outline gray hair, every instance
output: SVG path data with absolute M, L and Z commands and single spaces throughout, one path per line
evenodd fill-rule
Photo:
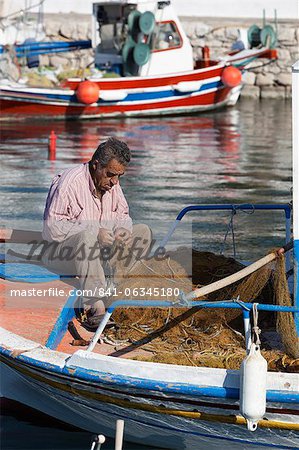
M 111 136 L 107 141 L 101 143 L 96 150 L 93 155 L 91 161 L 98 161 L 102 167 L 106 167 L 111 159 L 116 159 L 120 164 L 126 165 L 130 162 L 131 156 L 131 152 L 129 148 L 126 143 L 117 139 Z

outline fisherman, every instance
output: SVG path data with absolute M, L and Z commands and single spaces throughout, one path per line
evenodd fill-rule
M 80 312 L 79 318 L 86 329 L 96 329 L 107 307 L 111 301 L 107 298 L 112 294 L 111 287 L 111 276 L 114 282 L 127 274 L 136 261 L 136 253 L 140 260 L 147 252 L 151 244 L 151 230 L 147 225 L 141 224 L 133 225 L 129 212 L 128 205 L 119 182 L 120 177 L 124 175 L 131 158 L 131 153 L 127 144 L 113 137 L 99 145 L 89 162 L 63 171 L 53 179 L 46 202 L 44 214 L 43 239 L 49 244 L 43 253 L 42 258 L 43 263 L 50 269 L 61 274 L 78 276 L 82 295 L 80 301 L 75 310 Z

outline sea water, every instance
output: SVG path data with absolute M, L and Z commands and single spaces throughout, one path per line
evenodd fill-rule
M 88 161 L 98 144 L 111 135 L 126 141 L 132 150 L 132 161 L 121 183 L 130 206 L 130 212 L 135 221 L 146 222 L 150 217 L 156 224 L 156 231 L 158 235 L 171 224 L 180 210 L 188 205 L 214 203 L 225 204 L 287 203 L 291 201 L 292 170 L 291 165 L 291 101 L 248 101 L 242 100 L 233 108 L 191 116 L 78 122 L 38 121 L 27 121 L 2 123 L 0 160 L 1 166 L 0 207 L 1 226 L 5 225 L 23 228 L 40 228 L 45 200 L 51 180 L 57 173 L 76 164 Z M 217 213 L 212 212 L 191 214 L 184 218 L 192 224 L 194 247 L 204 250 L 211 250 L 242 259 L 254 259 L 264 256 L 271 248 L 284 244 L 285 230 L 283 213 L 270 211 L 256 214 L 253 206 L 251 211 L 242 211 L 232 218 L 231 212 Z M 44 418 L 40 413 L 34 414 L 23 408 L 3 407 L 2 412 L 2 429 L 1 450 L 38 450 L 44 449 L 59 450 L 89 449 L 91 433 L 75 430 Z M 57 136 L 57 161 L 47 161 L 48 136 L 53 129 Z M 134 450 L 142 447 L 127 443 L 124 448 Z M 102 450 L 114 448 L 111 440 Z

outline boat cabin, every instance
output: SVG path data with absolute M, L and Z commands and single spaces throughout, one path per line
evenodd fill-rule
M 193 55 L 191 45 L 172 6 L 170 1 L 151 1 L 145 0 L 111 1 L 93 2 L 92 41 L 95 52 L 95 64 L 97 68 L 117 73 L 122 76 L 149 76 L 161 74 L 184 72 L 193 70 Z

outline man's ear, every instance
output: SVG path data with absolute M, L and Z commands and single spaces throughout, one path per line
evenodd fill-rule
M 92 160 L 91 163 L 92 167 L 94 171 L 97 169 L 97 166 L 99 162 L 98 160 Z

